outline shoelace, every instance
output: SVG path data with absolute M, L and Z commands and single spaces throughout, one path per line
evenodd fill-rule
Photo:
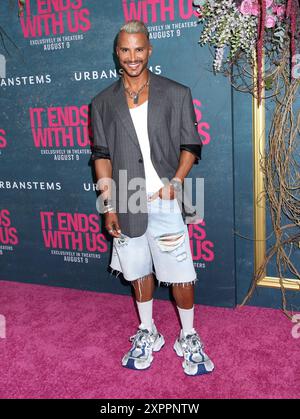
M 138 348 L 140 348 L 144 346 L 145 344 L 149 346 L 151 345 L 151 334 L 148 332 L 144 330 L 140 329 L 136 334 L 130 337 L 130 341 L 133 342 L 134 346 Z
M 185 339 L 186 349 L 190 352 L 195 353 L 200 351 L 205 348 L 204 347 L 203 343 L 202 343 L 200 338 L 198 334 L 196 333 L 192 335 L 187 335 Z

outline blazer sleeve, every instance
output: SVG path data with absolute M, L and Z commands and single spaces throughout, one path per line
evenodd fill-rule
M 96 104 L 95 105 L 95 101 L 92 101 L 91 108 L 91 120 L 93 135 L 93 142 L 91 160 L 102 159 L 110 159 L 110 154 L 105 135 L 101 116 Z
M 188 88 L 184 98 L 183 103 L 182 110 L 181 133 L 181 137 L 180 150 L 185 150 L 190 152 L 195 155 L 195 160 L 194 164 L 198 164 L 198 162 L 201 158 L 202 150 L 202 142 L 197 129 L 198 124 L 197 122 L 190 88 Z

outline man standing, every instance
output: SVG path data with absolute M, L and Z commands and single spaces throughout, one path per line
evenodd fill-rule
M 157 330 L 153 317 L 154 272 L 159 283 L 170 285 L 178 308 L 182 328 L 174 346 L 177 355 L 183 357 L 183 371 L 189 375 L 201 375 L 212 371 L 215 366 L 203 350 L 203 344 L 193 326 L 194 316 L 194 284 L 197 279 L 192 259 L 187 226 L 178 201 L 182 192 L 183 181 L 192 167 L 201 157 L 202 144 L 199 137 L 190 89 L 178 83 L 150 72 L 147 67 L 149 58 L 152 52 L 147 28 L 142 22 L 134 20 L 122 26 L 117 37 L 116 52 L 124 74 L 121 78 L 96 96 L 92 101 L 92 124 L 94 135 L 94 145 L 92 157 L 95 162 L 97 185 L 101 195 L 106 228 L 113 238 L 113 251 L 110 266 L 115 271 L 122 272 L 125 279 L 131 282 L 134 289 L 136 301 L 141 322 L 135 335 L 131 337 L 132 347 L 122 358 L 123 367 L 141 370 L 149 368 L 153 360 L 153 352 L 160 350 L 164 344 L 164 338 Z M 139 192 L 142 210 L 137 212 L 132 203 L 135 194 L 130 186 L 143 179 L 144 183 Z M 128 180 L 128 187 L 123 184 L 125 176 Z

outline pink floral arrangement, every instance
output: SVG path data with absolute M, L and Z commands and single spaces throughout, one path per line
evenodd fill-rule
M 193 0 L 193 4 L 197 9 L 199 18 L 199 22 L 204 23 L 199 42 L 201 46 L 209 43 L 216 48 L 213 68 L 219 72 L 226 53 L 229 50 L 227 62 L 233 62 L 239 50 L 245 54 L 247 61 L 253 63 L 253 53 L 256 49 L 257 65 L 257 85 L 259 103 L 261 102 L 262 80 L 262 58 L 265 43 L 272 47 L 268 50 L 274 55 L 287 46 L 284 43 L 288 37 L 290 41 L 291 58 L 296 56 L 296 38 L 299 39 L 299 33 L 297 31 L 297 20 L 300 15 L 300 4 L 299 0 L 220 0 L 216 1 L 208 0 Z M 294 72 L 295 60 L 291 59 L 291 77 L 294 78 Z
M 266 11 L 265 28 L 274 28 L 277 22 L 279 22 L 283 20 L 286 12 L 286 8 L 285 4 L 277 4 L 272 0 L 266 0 Z M 243 0 L 238 8 L 240 12 L 244 15 L 260 16 L 261 6 L 261 2 L 257 0 Z

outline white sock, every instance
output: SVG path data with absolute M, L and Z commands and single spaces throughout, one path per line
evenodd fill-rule
M 142 326 L 148 329 L 148 330 L 152 330 L 152 326 L 153 322 L 152 318 L 153 310 L 153 299 L 150 300 L 145 302 L 140 302 L 136 301 Z
M 193 328 L 194 316 L 194 306 L 190 309 L 183 309 L 177 306 L 180 317 L 183 332 L 186 336 L 188 334 L 195 333 L 195 329 Z

